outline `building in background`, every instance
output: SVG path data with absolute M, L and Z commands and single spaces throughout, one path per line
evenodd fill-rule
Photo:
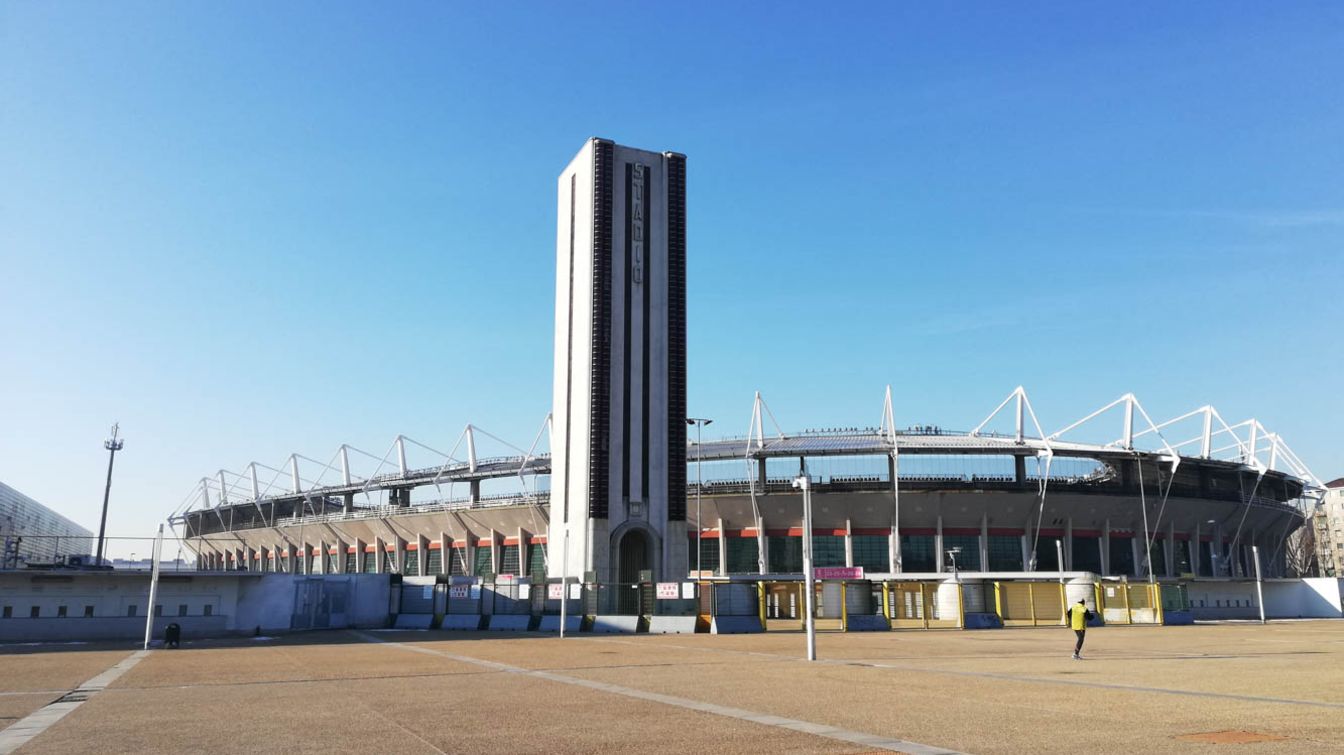
M 21 568 L 30 563 L 50 563 L 69 556 L 86 556 L 92 554 L 94 542 L 93 533 L 4 483 L 0 483 L 0 568 Z
M 1326 492 L 1320 504 L 1313 514 L 1312 521 L 1319 572 L 1320 576 L 1339 576 L 1341 565 L 1344 565 L 1344 476 L 1326 483 Z
M 559 543 L 548 563 L 551 577 L 594 575 L 601 581 L 636 583 L 643 571 L 671 579 L 687 573 L 686 496 L 685 156 L 677 153 L 639 150 L 591 138 L 562 173 L 558 184 L 557 286 L 550 524 L 550 543 Z

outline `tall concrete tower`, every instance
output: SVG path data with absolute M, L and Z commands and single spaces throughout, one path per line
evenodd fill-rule
M 580 577 L 591 571 L 603 582 L 635 582 L 642 570 L 652 570 L 655 579 L 679 580 L 687 574 L 686 491 L 685 156 L 627 148 L 602 139 L 590 139 L 562 173 L 558 183 L 557 287 L 551 488 L 548 557 L 550 576 Z

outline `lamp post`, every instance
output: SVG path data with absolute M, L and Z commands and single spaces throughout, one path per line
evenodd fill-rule
M 811 478 L 805 474 L 794 479 L 792 487 L 801 489 L 803 496 L 803 530 L 802 549 L 805 590 L 805 623 L 807 660 L 816 661 L 816 645 L 814 611 L 814 586 L 812 556 L 812 531 Z
M 701 465 L 702 451 L 702 428 L 712 423 L 713 419 L 701 418 L 687 418 L 685 423 L 696 427 L 697 433 L 696 445 L 697 451 L 697 479 L 696 512 L 697 535 L 696 542 L 697 553 L 696 558 L 696 564 L 697 578 L 701 578 L 702 540 L 703 526 L 701 515 L 701 495 L 703 486 Z
M 119 424 L 114 424 L 111 431 L 111 436 L 104 444 L 105 449 L 109 450 L 109 463 L 96 552 L 95 566 L 102 566 L 103 560 L 106 522 L 115 453 L 123 448 L 124 440 L 118 438 Z
M 956 555 L 961 552 L 961 548 L 958 546 L 947 550 L 946 553 L 951 561 L 954 579 L 954 582 L 959 582 L 959 573 L 956 561 Z

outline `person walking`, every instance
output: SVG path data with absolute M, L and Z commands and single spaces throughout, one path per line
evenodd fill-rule
M 1070 626 L 1077 636 L 1077 640 L 1072 657 L 1075 660 L 1081 660 L 1081 651 L 1085 638 L 1087 623 L 1094 615 L 1092 611 L 1088 610 L 1084 599 L 1080 599 L 1077 603 L 1069 609 L 1066 615 Z

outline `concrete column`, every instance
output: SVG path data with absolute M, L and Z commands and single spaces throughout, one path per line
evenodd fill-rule
M 846 565 L 848 567 L 854 567 L 852 532 L 852 522 L 847 517 L 846 522 L 846 532 L 844 542 Z
M 1198 577 L 1200 573 L 1200 567 L 1202 555 L 1200 551 L 1202 546 L 1201 537 L 1201 523 L 1197 520 L 1195 526 L 1193 533 L 1192 538 L 1188 543 L 1188 547 L 1192 572 Z
M 1024 530 L 1024 534 L 1019 538 L 1022 556 L 1023 571 L 1031 569 L 1031 535 Z
M 1072 517 L 1066 517 L 1063 550 L 1064 563 L 1062 567 L 1064 571 L 1072 571 L 1073 561 L 1073 550 Z
M 720 564 L 718 572 L 721 575 L 727 575 L 727 562 L 726 525 L 721 517 L 718 521 L 718 534 L 719 564 Z
M 1018 455 L 1014 457 L 1014 473 L 1015 481 L 1021 485 L 1025 485 L 1027 481 L 1026 468 L 1025 461 L 1027 457 Z
M 439 543 L 441 555 L 441 569 L 439 573 L 446 575 L 450 573 L 451 569 L 451 560 L 453 553 L 451 548 L 452 540 L 449 533 L 441 531 L 439 534 Z
M 947 557 L 944 552 L 943 541 L 943 518 L 939 514 L 936 519 L 935 548 L 935 554 L 936 571 L 942 574 L 945 570 L 945 561 Z
M 1139 537 L 1131 537 L 1131 543 L 1132 555 L 1134 566 L 1134 576 L 1146 576 L 1147 572 L 1147 568 L 1144 564 L 1143 560 L 1146 554 L 1143 553 L 1143 544 Z
M 1168 521 L 1167 530 L 1165 534 L 1164 548 L 1165 576 L 1170 577 L 1176 576 L 1175 552 L 1174 537 L 1175 532 L 1174 525 L 1174 521 Z
M 1103 522 L 1103 527 L 1101 539 L 1101 576 L 1110 576 L 1110 558 L 1112 545 L 1111 540 L 1111 530 L 1109 518 L 1106 518 Z
M 758 493 L 764 495 L 767 490 L 767 468 L 766 459 L 762 458 L 757 460 Z
M 979 545 L 980 567 L 981 571 L 989 571 L 989 540 L 987 512 L 982 514 L 981 530 L 979 540 Z
M 471 480 L 469 483 L 469 496 L 471 504 L 475 504 L 479 502 L 481 497 L 480 490 L 481 484 L 479 480 Z
M 431 573 L 428 571 L 429 539 L 421 534 L 417 534 L 417 576 L 427 576 Z
M 343 495 L 343 512 L 348 514 L 354 511 L 354 493 L 347 493 Z

